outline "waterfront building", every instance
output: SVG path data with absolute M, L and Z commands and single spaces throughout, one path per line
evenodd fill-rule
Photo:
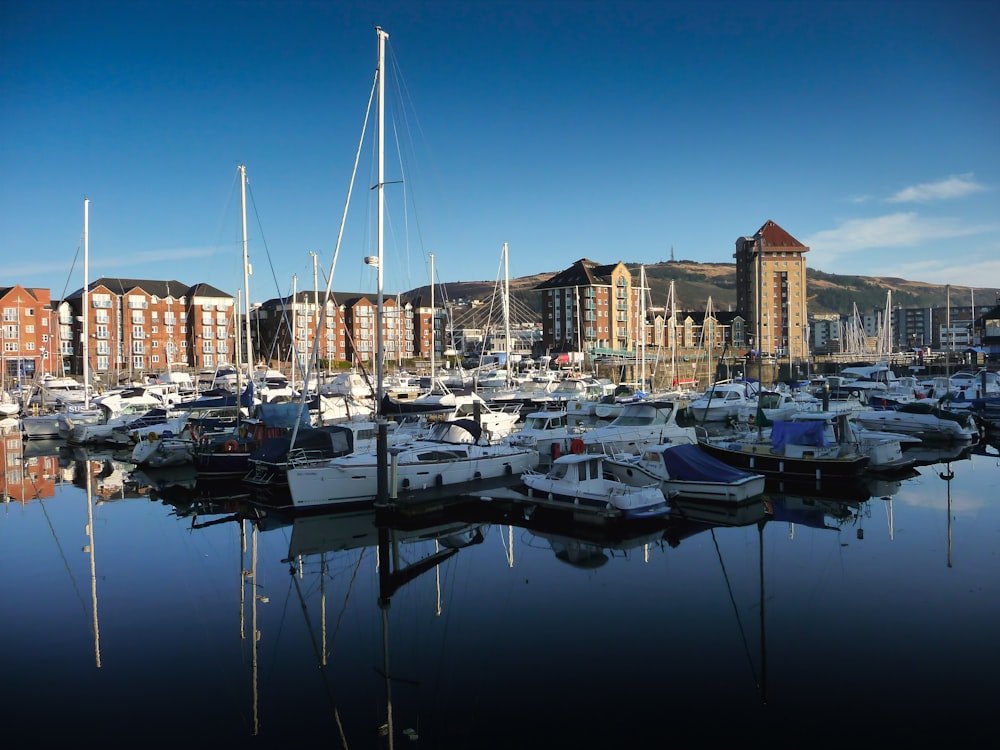
M 584 258 L 534 288 L 541 293 L 542 325 L 541 347 L 547 352 L 632 353 L 637 338 L 639 299 L 640 290 L 633 283 L 631 273 L 622 261 L 612 264 L 600 264 Z
M 752 347 L 762 352 L 788 358 L 793 362 L 804 361 L 808 357 L 807 334 L 806 253 L 810 250 L 773 221 L 769 220 L 753 235 L 741 237 L 735 243 L 737 307 L 748 323 L 748 338 L 752 337 Z
M 0 307 L 3 315 L 2 350 L 4 385 L 16 382 L 20 379 L 31 379 L 50 370 L 48 363 L 53 349 L 50 293 L 48 289 L 29 288 L 18 285 L 0 288 Z
M 237 336 L 234 323 L 240 320 L 233 296 L 203 282 L 192 286 L 175 280 L 122 279 L 105 277 L 91 282 L 88 287 L 87 325 L 89 368 L 98 382 L 111 383 L 136 379 L 147 374 L 187 368 L 212 369 L 233 361 Z M 83 373 L 83 291 L 82 287 L 56 304 L 59 350 L 62 372 L 77 375 Z

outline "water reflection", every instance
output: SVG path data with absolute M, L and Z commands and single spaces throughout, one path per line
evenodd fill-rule
M 427 516 L 401 517 L 381 511 L 296 517 L 273 515 L 233 483 L 205 483 L 179 470 L 142 474 L 99 452 L 60 451 L 24 458 L 23 481 L 51 457 L 55 503 L 27 488 L 23 509 L 12 502 L 5 524 L 3 598 L 19 616 L 0 626 L 1 657 L 25 681 L 28 697 L 15 697 L 11 711 L 40 718 L 59 693 L 37 664 L 59 664 L 61 684 L 71 685 L 82 700 L 63 708 L 66 728 L 49 727 L 46 738 L 80 725 L 114 694 L 120 710 L 100 723 L 98 736 L 118 739 L 154 728 L 165 737 L 282 747 L 320 735 L 339 746 L 489 747 L 528 743 L 621 746 L 693 741 L 708 746 L 769 727 L 775 737 L 808 727 L 816 696 L 874 691 L 900 721 L 924 721 L 918 707 L 934 703 L 945 715 L 989 708 L 989 677 L 999 665 L 991 647 L 1000 598 L 992 572 L 997 546 L 982 532 L 998 523 L 992 488 L 1000 451 L 989 442 L 908 473 L 849 486 L 773 484 L 752 503 L 719 505 L 680 499 L 658 526 L 602 528 L 488 502 L 468 502 Z M 163 711 L 163 707 L 192 694 L 212 697 L 210 710 Z M 67 569 L 77 597 L 66 597 L 52 574 L 51 538 L 58 539 L 57 572 Z M 580 694 L 600 697 L 603 709 L 580 719 Z M 86 624 L 65 617 L 65 599 L 84 604 Z M 85 557 L 68 549 L 85 526 Z M 710 706 L 727 708 L 725 723 Z M 669 727 L 660 719 L 670 705 Z

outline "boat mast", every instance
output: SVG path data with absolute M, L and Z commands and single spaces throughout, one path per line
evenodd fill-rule
M 711 294 L 707 299 L 706 311 L 702 330 L 707 352 L 707 381 L 708 385 L 714 384 L 714 371 L 712 355 L 715 331 L 714 325 L 709 322 L 714 319 L 714 313 Z
M 645 391 L 646 387 L 646 366 L 645 355 L 646 333 L 646 309 L 645 305 L 646 297 L 646 282 L 645 267 L 643 264 L 640 268 L 640 297 L 638 331 L 638 354 L 641 358 L 639 381 L 638 385 L 639 389 Z
M 253 373 L 253 362 L 251 336 L 250 307 L 249 282 L 250 268 L 248 257 L 247 224 L 246 219 L 246 170 L 245 165 L 239 165 L 241 194 L 242 249 L 243 257 L 243 301 L 244 331 L 247 355 L 246 359 L 248 372 L 251 378 Z M 237 383 L 240 383 L 240 373 L 237 372 Z
M 82 326 L 83 332 L 81 345 L 82 359 L 82 369 L 84 389 L 84 408 L 88 410 L 90 405 L 89 376 L 89 293 L 88 289 L 89 283 L 89 198 L 84 198 L 84 281 L 82 297 Z
M 384 387 L 384 343 L 383 320 L 384 304 L 383 275 L 384 207 L 384 152 L 385 44 L 389 34 L 376 26 L 378 41 L 378 100 L 377 107 L 378 117 L 377 140 L 378 147 L 377 162 L 377 306 L 376 341 L 376 404 L 381 404 Z M 432 388 L 433 386 L 433 359 L 432 361 Z
M 679 389 L 679 384 L 676 371 L 676 306 L 674 288 L 674 280 L 671 280 L 669 289 L 670 305 L 670 335 L 671 357 L 671 368 L 672 388 Z
M 508 245 L 505 241 L 502 246 L 502 250 L 504 265 L 504 277 L 505 281 L 503 299 L 503 310 L 505 325 L 505 334 L 507 385 L 513 384 L 512 367 L 511 347 L 512 342 L 510 324 L 509 267 Z
M 293 274 L 292 281 L 292 323 L 291 344 L 291 355 L 292 361 L 290 371 L 291 378 L 290 387 L 294 392 L 295 386 L 295 371 L 299 361 L 299 354 L 296 335 L 297 331 L 298 316 L 297 291 L 297 274 Z M 265 368 L 265 381 L 267 375 Z
M 430 301 L 431 315 L 430 326 L 431 330 L 430 345 L 430 392 L 433 392 L 435 387 L 435 355 L 436 341 L 435 318 L 434 272 L 434 266 L 435 254 L 429 254 L 430 266 Z

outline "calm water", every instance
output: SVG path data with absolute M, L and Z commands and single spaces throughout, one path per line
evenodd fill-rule
M 998 699 L 1000 600 L 1000 451 L 988 444 L 949 463 L 929 455 L 916 477 L 872 486 L 873 498 L 854 503 L 776 494 L 729 517 L 730 526 L 705 525 L 706 507 L 687 506 L 685 515 L 634 539 L 580 541 L 543 517 L 504 517 L 493 504 L 477 503 L 429 528 L 385 529 L 380 544 L 374 514 L 253 522 L 236 499 L 240 487 L 157 486 L 106 456 L 32 446 L 23 478 L 8 465 L 7 495 L 17 498 L 0 509 L 0 650 L 8 724 L 38 742 L 128 741 L 151 747 L 185 741 L 200 746 L 288 747 L 303 740 L 329 747 L 461 748 L 699 746 L 764 739 L 784 746 L 869 745 L 873 740 L 972 739 L 986 733 Z M 86 465 L 94 472 L 88 504 Z

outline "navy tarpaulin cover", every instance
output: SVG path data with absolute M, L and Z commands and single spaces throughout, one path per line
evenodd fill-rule
M 820 447 L 826 445 L 824 434 L 825 423 L 819 421 L 805 420 L 800 422 L 780 421 L 775 421 L 771 432 L 772 448 L 777 451 L 782 451 L 787 444 L 806 445 Z
M 337 457 L 349 454 L 353 449 L 353 433 L 350 428 L 342 425 L 330 425 L 315 428 L 311 427 L 298 431 L 295 441 L 295 447 L 326 457 Z M 285 460 L 291 443 L 291 434 L 268 439 L 249 456 L 250 460 L 276 463 Z
M 297 402 L 278 402 L 276 403 L 263 403 L 257 406 L 257 416 L 269 427 L 278 427 L 292 429 L 298 421 L 300 427 L 309 427 L 311 423 L 309 411 Z
M 708 454 L 696 444 L 679 444 L 664 448 L 661 452 L 665 468 L 672 479 L 688 481 L 733 482 L 755 475 L 752 473 L 729 465 Z

